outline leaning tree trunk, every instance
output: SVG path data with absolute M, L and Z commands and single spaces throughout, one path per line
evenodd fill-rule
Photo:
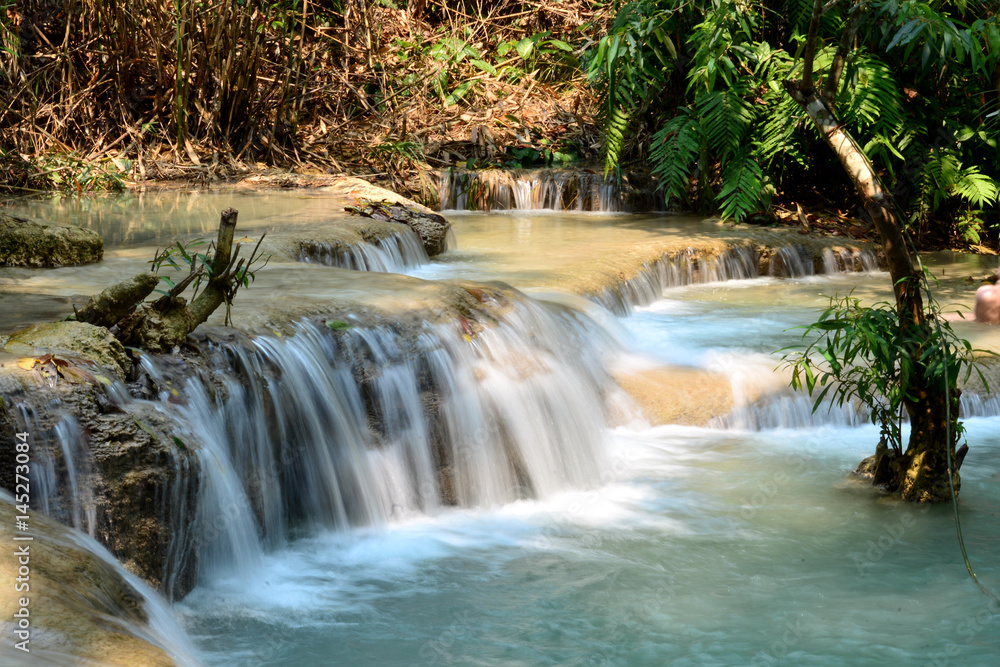
M 184 280 L 174 290 L 178 295 L 170 294 L 147 306 L 140 308 L 118 324 L 120 330 L 119 337 L 125 344 L 156 352 L 166 352 L 182 344 L 190 333 L 228 299 L 233 289 L 235 256 L 232 252 L 234 233 L 237 221 L 237 210 L 230 208 L 222 212 L 219 230 L 207 283 L 198 295 L 189 303 L 179 295 L 187 285 Z
M 843 127 L 823 95 L 817 91 L 813 79 L 813 64 L 822 0 L 816 0 L 804 55 L 803 80 L 786 80 L 785 88 L 812 120 L 826 143 L 838 158 L 857 190 L 882 242 L 893 285 L 899 323 L 906 339 L 914 341 L 907 352 L 916 365 L 910 392 L 916 399 L 904 403 L 910 420 L 911 430 L 907 450 L 897 458 L 883 448 L 876 455 L 875 470 L 885 471 L 876 481 L 908 501 L 943 501 L 952 498 L 948 481 L 948 452 L 955 457 L 959 392 L 955 378 L 949 378 L 949 387 L 933 386 L 928 382 L 926 362 L 921 361 L 921 352 L 932 334 L 934 323 L 927 320 L 920 291 L 921 275 L 908 248 L 887 196 L 868 157 Z M 838 52 L 847 50 L 854 37 L 864 5 L 859 2 L 852 13 Z M 842 67 L 835 67 L 825 84 L 828 95 L 836 92 Z M 956 493 L 959 487 L 957 465 L 953 474 Z

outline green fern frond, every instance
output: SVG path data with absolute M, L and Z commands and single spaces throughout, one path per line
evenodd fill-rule
M 932 151 L 924 165 L 923 176 L 921 210 L 927 215 L 937 210 L 940 206 L 951 194 L 953 189 L 961 178 L 961 163 L 955 154 L 950 151 Z
M 959 178 L 953 187 L 953 193 L 978 209 L 996 202 L 1000 193 L 997 182 L 985 174 L 981 173 L 978 166 L 973 165 L 961 170 Z
M 849 76 L 840 96 L 840 105 L 842 120 L 849 124 L 864 128 L 871 127 L 882 133 L 886 133 L 897 130 L 905 124 L 905 116 L 902 106 L 901 93 L 902 87 L 887 64 L 872 55 L 857 59 L 849 69 Z
M 605 175 L 618 168 L 622 152 L 625 146 L 628 129 L 631 122 L 631 115 L 630 110 L 616 105 L 605 118 L 605 134 L 604 163 Z
M 748 215 L 765 207 L 769 197 L 761 167 L 746 150 L 731 160 L 722 173 L 722 188 L 716 198 L 720 205 L 720 213 L 723 218 L 732 218 L 739 222 Z
M 725 160 L 734 156 L 742 150 L 749 129 L 755 118 L 754 108 L 742 98 L 738 91 L 726 90 L 710 92 L 699 96 L 695 103 L 698 113 L 701 117 L 709 147 L 719 159 Z
M 792 162 L 803 166 L 807 165 L 807 154 L 800 135 L 796 131 L 805 115 L 796 101 L 783 92 L 770 94 L 765 97 L 766 106 L 763 115 L 763 124 L 759 126 L 758 132 L 759 140 L 756 149 L 763 163 L 770 167 L 777 159 L 785 163 Z
M 660 181 L 667 202 L 676 199 L 683 202 L 687 199 L 687 188 L 690 177 L 699 156 L 703 139 L 701 128 L 683 107 L 679 114 L 665 124 L 654 136 L 650 156 L 653 165 L 652 172 Z

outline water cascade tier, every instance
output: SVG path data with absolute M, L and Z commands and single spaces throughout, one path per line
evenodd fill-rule
M 483 211 L 506 210 L 548 210 L 609 213 L 650 211 L 663 207 L 662 197 L 657 199 L 649 182 L 636 187 L 626 181 L 621 184 L 597 171 L 585 170 L 524 169 L 512 170 L 491 169 L 475 171 L 449 169 L 440 174 L 438 191 L 439 205 L 442 210 L 476 210 Z
M 39 445 L 33 467 L 42 511 L 97 536 L 178 598 L 199 578 L 256 571 L 265 553 L 318 530 L 382 525 L 419 515 L 433 515 L 446 506 L 488 507 L 601 484 L 608 396 L 617 391 L 607 372 L 605 359 L 616 347 L 614 335 L 576 307 L 528 299 L 508 289 L 484 286 L 465 288 L 479 308 L 445 321 L 359 327 L 331 319 L 298 322 L 289 336 L 246 336 L 201 342 L 202 355 L 165 357 L 142 356 L 141 373 L 128 390 L 118 383 L 93 383 L 75 399 L 67 395 L 38 402 L 39 389 L 7 394 L 22 427 L 38 435 Z M 153 519 L 128 509 L 146 500 L 163 509 Z M 131 480 L 118 477 L 124 453 L 131 455 Z M 140 534 L 129 533 L 129 525 L 145 521 L 150 525 Z M 101 440 L 126 440 L 118 447 Z

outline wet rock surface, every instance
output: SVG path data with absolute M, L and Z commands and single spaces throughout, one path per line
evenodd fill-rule
M 187 435 L 180 439 L 181 427 L 150 402 L 128 402 L 126 410 L 114 393 L 123 389 L 88 365 L 78 366 L 69 359 L 44 360 L 30 368 L 14 359 L 0 361 L 0 425 L 8 426 L 0 434 L 0 462 L 5 473 L 0 484 L 13 491 L 12 464 L 15 431 L 30 432 L 32 439 L 32 473 L 38 477 L 32 509 L 46 511 L 55 519 L 90 532 L 130 570 L 171 598 L 182 598 L 195 584 L 197 566 L 191 534 L 196 512 L 199 467 L 191 449 L 196 445 Z
M 416 232 L 429 257 L 443 253 L 447 248 L 447 238 L 450 225 L 443 216 L 435 213 L 421 210 L 411 205 L 381 200 L 360 199 L 358 205 L 347 208 L 353 213 L 372 219 L 405 224 Z
M 66 355 L 73 357 L 79 357 L 111 370 L 120 379 L 124 379 L 126 374 L 131 368 L 131 364 L 121 343 L 104 328 L 80 322 L 69 321 L 33 325 L 9 335 L 3 347 L 8 353 L 21 355 L 44 354 Z
M 30 653 L 23 654 L 9 646 L 5 646 L 4 664 L 78 664 L 171 666 L 175 664 L 165 651 L 142 636 L 148 629 L 149 620 L 143 597 L 115 567 L 81 546 L 80 539 L 71 529 L 37 513 L 30 514 L 30 542 L 13 542 L 11 526 L 15 525 L 16 510 L 6 497 L 0 497 L 0 537 L 6 544 L 29 545 L 30 590 L 18 593 L 9 585 L 0 597 L 0 613 L 3 617 L 7 637 L 13 637 L 11 620 L 20 608 L 20 597 L 27 597 L 31 630 Z M 17 574 L 17 559 L 13 557 L 0 558 L 0 571 L 5 582 L 14 582 Z M 35 660 L 21 662 L 30 656 Z
M 25 267 L 35 268 L 84 265 L 100 261 L 103 257 L 104 245 L 102 238 L 94 231 L 74 226 L 48 224 L 18 215 L 0 213 L 0 266 Z

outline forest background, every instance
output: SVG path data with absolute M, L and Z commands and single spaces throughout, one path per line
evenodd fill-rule
M 361 175 L 434 204 L 440 170 L 571 166 L 601 171 L 628 187 L 655 187 L 665 207 L 762 224 L 791 223 L 822 228 L 826 219 L 863 237 L 867 226 L 848 177 L 782 82 L 799 76 L 814 0 L 649 0 L 637 2 L 434 0 L 130 0 L 0 0 L 0 188 L 12 192 L 63 189 L 80 193 L 173 179 L 211 183 L 266 169 Z M 839 72 L 816 86 L 871 159 L 905 226 L 920 246 L 996 251 L 1000 226 L 997 205 L 1000 174 L 1000 0 L 832 0 L 824 2 L 815 58 L 817 72 Z

